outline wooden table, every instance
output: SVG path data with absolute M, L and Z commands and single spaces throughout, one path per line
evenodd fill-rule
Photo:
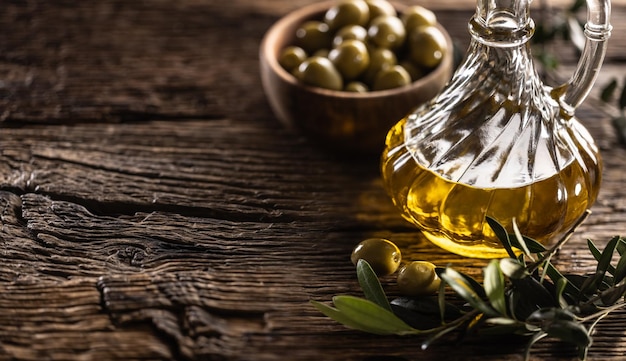
M 334 294 L 360 294 L 349 255 L 355 244 L 366 237 L 385 236 L 397 242 L 409 258 L 427 259 L 441 265 L 449 264 L 478 276 L 486 261 L 463 259 L 446 253 L 427 243 L 417 231 L 402 220 L 382 189 L 376 157 L 346 162 L 308 142 L 304 136 L 284 128 L 268 108 L 260 83 L 257 53 L 262 34 L 282 15 L 311 1 L 302 0 L 60 1 L 4 1 L 0 15 L 0 199 L 2 230 L 0 234 L 0 360 L 520 360 L 523 343 L 485 341 L 451 347 L 447 342 L 421 352 L 416 338 L 377 337 L 345 329 L 313 309 L 308 300 L 328 301 Z M 578 112 L 600 144 L 605 162 L 604 187 L 592 215 L 558 256 L 557 265 L 582 274 L 595 265 L 585 247 L 587 237 L 602 245 L 614 234 L 626 233 L 626 149 L 618 144 L 608 116 L 590 99 Z M 601 323 L 589 358 L 599 360 L 623 360 L 626 350 L 626 312 L 617 312 Z M 613 6 L 615 30 L 599 85 L 616 74 L 623 81 L 626 43 L 623 37 L 626 9 L 623 3 Z M 466 24 L 474 3 L 443 2 L 431 4 L 459 44 L 467 44 Z M 550 342 L 537 344 L 533 360 L 575 359 L 572 349 Z M 576 54 L 563 52 L 566 73 Z M 393 291 L 393 278 L 384 278 L 383 283 Z

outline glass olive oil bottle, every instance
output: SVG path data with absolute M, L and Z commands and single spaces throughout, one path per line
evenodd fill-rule
M 533 33 L 533 22 L 528 16 L 529 0 L 478 0 L 476 13 L 470 22 L 471 42 L 466 57 L 445 89 L 429 103 L 422 106 L 395 125 L 388 133 L 381 163 L 382 176 L 388 193 L 405 218 L 419 227 L 430 241 L 447 250 L 468 257 L 493 258 L 507 255 L 485 220 L 487 216 L 494 218 L 512 232 L 512 222 L 516 223 L 523 234 L 544 243 L 567 231 L 584 212 L 595 202 L 600 188 L 602 164 L 598 149 L 589 133 L 574 115 L 574 110 L 588 94 L 603 59 L 610 28 L 608 21 L 610 7 L 607 0 L 588 0 L 590 10 L 586 29 L 587 42 L 576 72 L 566 84 L 553 88 L 543 84 L 534 67 L 528 41 Z

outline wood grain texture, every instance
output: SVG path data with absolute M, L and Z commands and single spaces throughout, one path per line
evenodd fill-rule
M 258 75 L 257 51 L 262 34 L 280 15 L 305 1 L 169 1 L 133 2 L 122 1 L 62 2 L 11 1 L 0 11 L 0 24 L 12 30 L 0 33 L 0 223 L 0 360 L 472 360 L 521 360 L 522 342 L 477 340 L 455 347 L 441 343 L 424 352 L 414 338 L 378 337 L 350 331 L 322 316 L 309 305 L 310 298 L 326 302 L 335 294 L 360 294 L 349 255 L 353 246 L 365 237 L 380 236 L 395 240 L 407 259 L 425 259 L 478 275 L 486 262 L 455 257 L 434 247 L 400 218 L 381 186 L 376 159 L 346 160 L 324 151 L 301 135 L 280 127 L 265 101 Z M 588 237 L 601 245 L 626 227 L 626 150 L 619 146 L 606 115 L 588 102 L 578 113 L 600 144 L 605 163 L 604 187 L 589 219 L 555 260 L 559 266 L 579 273 L 590 272 L 595 263 L 584 246 Z M 626 313 L 619 312 L 601 322 L 591 352 L 591 360 L 620 360 L 626 351 L 623 325 Z M 550 342 L 541 342 L 534 351 L 533 360 L 574 360 L 572 349 Z M 442 10 L 440 17 L 463 42 L 468 11 Z M 621 75 L 625 40 L 617 37 L 609 53 L 613 74 Z M 392 276 L 382 280 L 390 295 L 397 295 Z M 625 8 L 616 8 L 617 20 L 626 17 Z M 626 22 L 614 21 L 616 30 Z

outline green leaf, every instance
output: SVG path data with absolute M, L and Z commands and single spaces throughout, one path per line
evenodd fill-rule
M 521 250 L 522 250 L 524 254 L 528 256 L 532 259 L 532 256 L 530 251 L 527 246 L 525 241 L 519 229 L 515 220 L 513 218 L 512 225 L 514 232 L 514 237 L 509 237 L 512 246 L 516 247 Z
M 610 306 L 614 304 L 623 297 L 626 291 L 626 284 L 621 284 L 620 286 L 614 287 L 602 292 L 601 300 L 605 306 Z
M 581 348 L 585 348 L 591 344 L 592 340 L 584 326 L 578 322 L 570 320 L 556 320 L 556 321 L 549 323 L 544 330 L 550 337 L 554 337 L 566 342 L 573 344 Z
M 517 280 L 512 279 L 511 281 L 513 285 L 510 295 L 510 310 L 517 318 L 522 320 L 527 318 L 531 314 L 537 310 L 543 308 L 557 307 L 559 305 L 555 298 L 547 288 L 533 277 L 528 277 Z
M 504 275 L 500 269 L 498 260 L 493 260 L 484 268 L 484 279 L 483 284 L 488 298 L 493 308 L 503 315 L 507 315 L 506 301 L 504 296 L 505 294 L 505 288 Z
M 562 320 L 573 321 L 577 318 L 570 310 L 554 307 L 546 308 L 539 309 L 532 313 L 525 321 L 531 324 L 537 325 L 545 328 L 547 324 L 556 320 Z
M 564 293 L 569 283 L 566 278 L 562 277 L 563 278 L 559 278 L 556 282 L 556 294 L 559 305 L 563 308 L 564 308 L 570 305 L 569 304 L 564 296 Z
M 620 256 L 621 256 L 626 253 L 626 241 L 622 238 L 620 236 L 620 239 L 616 247 L 617 250 Z
M 543 252 L 547 251 L 544 245 L 533 239 L 527 236 L 521 235 L 521 238 L 529 252 L 529 253 L 534 254 Z M 514 235 L 509 235 L 511 242 L 512 246 L 523 250 L 523 246 Z
M 615 268 L 609 264 L 612 257 L 613 250 L 614 250 L 617 244 L 617 240 L 619 240 L 619 237 L 614 237 L 609 242 L 606 247 L 604 251 L 607 251 L 607 248 L 611 247 L 613 248 L 610 252 L 610 254 L 604 255 L 604 252 L 601 252 L 595 245 L 592 240 L 588 239 L 587 241 L 588 247 L 595 259 L 598 263 L 596 272 L 601 268 L 604 268 L 605 273 L 607 270 L 610 274 L 614 274 Z M 603 260 L 603 255 L 608 258 L 608 264 L 606 259 Z
M 611 265 L 611 262 L 615 249 L 620 238 L 621 237 L 617 236 L 611 239 L 607 244 L 602 252 L 600 259 L 599 258 L 596 272 L 604 274 L 610 269 L 613 270 L 609 273 L 614 274 L 615 270 Z
M 357 263 L 357 275 L 359 283 L 364 293 L 365 298 L 390 311 L 392 310 L 386 295 L 380 282 L 376 274 L 371 267 L 368 262 L 363 259 L 359 259 Z
M 313 300 L 310 301 L 312 305 L 325 315 L 349 328 L 365 332 L 381 335 L 399 334 L 416 333 L 417 331 L 407 325 L 393 314 L 370 301 L 360 298 L 349 296 L 336 296 L 332 299 L 337 309 Z
M 374 330 L 358 320 L 354 320 L 337 309 L 324 304 L 310 299 L 310 303 L 317 309 L 326 316 L 332 319 L 349 328 L 359 330 L 364 332 L 377 333 L 378 329 Z
M 508 277 L 512 279 L 520 279 L 529 276 L 529 274 L 526 268 L 518 259 L 508 258 L 504 258 L 499 260 L 499 267 L 503 274 Z
M 498 316 L 498 314 L 482 300 L 464 276 L 453 269 L 447 268 L 441 275 L 441 277 L 456 293 L 470 304 L 474 308 L 492 317 Z
M 611 123 L 615 130 L 617 134 L 618 139 L 622 144 L 626 144 L 626 117 L 623 112 L 623 108 L 622 110 L 622 114 L 611 119 Z
M 505 228 L 496 220 L 488 216 L 486 218 L 487 222 L 494 232 L 511 258 L 515 258 L 516 256 L 512 249 L 511 242 L 507 232 Z
M 571 282 L 556 269 L 551 263 L 546 266 L 546 273 L 551 280 L 556 284 L 560 282 L 565 284 L 562 295 L 568 295 L 574 299 L 579 299 L 581 291 L 576 285 Z
M 400 334 L 398 335 L 413 333 L 418 331 L 411 327 L 391 312 L 368 300 L 362 298 L 345 295 L 343 296 L 337 296 L 333 297 L 333 302 L 337 310 L 350 319 L 356 321 L 367 328 L 369 333 L 384 334 Z
M 523 323 L 507 317 L 493 317 L 485 320 L 485 324 L 489 327 L 484 327 L 477 332 L 482 336 L 495 336 L 502 335 L 521 334 L 525 334 L 527 330 L 525 324 Z
M 601 95 L 600 97 L 603 102 L 608 103 L 613 97 L 618 84 L 617 83 L 617 79 L 612 79 L 603 89 L 602 87 Z
M 615 274 L 615 269 L 611 264 L 615 249 L 621 237 L 616 236 L 609 241 L 601 253 L 591 240 L 588 240 L 588 246 L 594 257 L 598 262 L 596 269 L 595 274 L 587 278 L 581 287 L 581 292 L 584 294 L 593 294 L 600 288 L 605 278 L 607 271 L 611 274 Z
M 615 268 L 614 277 L 614 283 L 617 284 L 621 282 L 626 276 L 626 253 L 621 254 L 621 255 Z
M 435 328 L 441 326 L 444 322 L 440 315 L 440 307 L 438 303 L 438 297 L 403 297 L 397 298 L 391 301 L 391 305 L 393 312 L 410 326 L 419 330 L 425 330 Z M 445 311 L 447 319 L 451 320 L 459 317 L 463 314 L 457 307 L 449 303 L 445 303 L 443 307 Z

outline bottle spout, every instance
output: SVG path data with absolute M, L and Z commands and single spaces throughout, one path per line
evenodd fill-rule
M 528 41 L 534 32 L 534 23 L 529 15 L 530 5 L 530 0 L 477 0 L 477 5 L 476 12 L 469 24 L 469 29 L 472 36 L 480 42 L 492 46 L 507 47 L 518 46 Z

